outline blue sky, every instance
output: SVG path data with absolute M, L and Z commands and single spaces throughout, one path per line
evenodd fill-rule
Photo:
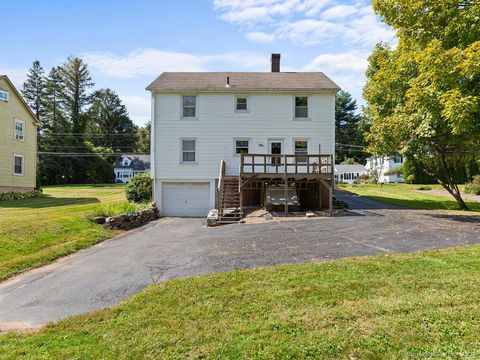
M 121 0 L 90 0 L 76 1 L 54 0 L 17 0 L 2 3 L 2 28 L 12 30 L 1 41 L 0 74 L 7 74 L 18 87 L 23 83 L 27 69 L 34 60 L 39 60 L 47 71 L 53 66 L 63 63 L 69 55 L 80 56 L 88 63 L 96 88 L 109 87 L 116 91 L 125 103 L 133 120 L 140 125 L 149 119 L 149 94 L 143 89 L 163 71 L 269 71 L 270 52 L 282 53 L 281 71 L 323 71 L 362 103 L 361 93 L 368 56 L 378 41 L 394 42 L 393 32 L 375 16 L 368 0 L 178 0 L 174 1 L 152 0 L 125 1 Z

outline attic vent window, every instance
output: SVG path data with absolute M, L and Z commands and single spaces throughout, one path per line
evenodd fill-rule
M 9 93 L 7 91 L 1 90 L 0 91 L 0 101 L 8 102 L 9 98 Z

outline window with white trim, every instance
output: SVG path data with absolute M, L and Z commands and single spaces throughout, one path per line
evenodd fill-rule
M 14 175 L 23 175 L 23 170 L 24 156 L 15 154 L 14 157 L 14 167 L 13 172 L 14 170 Z
M 307 118 L 308 116 L 308 97 L 304 96 L 296 96 L 295 99 L 295 118 Z
M 24 141 L 24 129 L 25 125 L 23 121 L 15 119 L 15 139 L 17 140 Z
M 295 155 L 308 155 L 308 141 L 306 140 L 295 140 L 294 147 L 295 145 L 294 151 Z M 302 163 L 306 163 L 307 161 L 307 157 L 305 156 L 297 157 L 297 162 Z
M 187 163 L 192 163 L 196 162 L 196 140 L 194 139 L 182 139 L 181 143 L 182 145 L 182 162 Z
M 394 159 L 394 163 L 403 163 L 403 158 L 400 156 L 395 156 Z
M 236 99 L 236 111 L 247 111 L 248 109 L 247 101 L 247 97 L 243 96 L 237 96 Z
M 187 118 L 192 118 L 196 117 L 196 96 L 183 96 L 182 102 L 183 108 L 182 113 L 182 117 Z
M 8 102 L 9 98 L 9 94 L 8 91 L 2 90 L 0 90 L 0 101 Z
M 244 139 L 238 139 L 240 140 L 235 140 L 235 154 L 239 155 L 242 154 L 248 154 L 249 150 L 249 141 Z

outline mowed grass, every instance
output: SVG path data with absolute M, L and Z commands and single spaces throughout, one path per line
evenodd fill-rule
M 115 232 L 107 230 L 89 220 L 86 216 L 91 215 L 100 204 L 116 203 L 125 199 L 123 185 L 86 185 L 45 187 L 44 192 L 47 197 L 0 202 L 0 280 L 14 275 L 31 268 L 40 266 L 60 257 L 91 245 L 114 235 Z
M 235 359 L 404 359 L 408 358 L 451 359 L 480 358 L 480 247 L 472 246 L 467 248 L 443 250 L 414 254 L 383 255 L 367 258 L 353 258 L 323 263 L 281 266 L 203 276 L 153 285 L 112 309 L 104 310 L 63 320 L 32 333 L 7 333 L 0 336 L 0 357 L 36 359 L 123 359 L 127 358 L 172 359 L 178 358 Z
M 402 184 L 384 184 L 383 186 L 374 184 L 356 184 L 354 185 L 339 185 L 339 188 L 371 199 L 391 204 L 409 208 L 429 210 L 459 210 L 458 205 L 453 197 L 448 195 L 438 195 L 430 193 L 430 191 L 423 191 L 417 190 L 426 185 Z M 472 201 L 465 201 L 472 212 L 480 212 L 480 202 Z M 427 185 L 434 190 L 439 190 L 444 189 L 439 185 Z

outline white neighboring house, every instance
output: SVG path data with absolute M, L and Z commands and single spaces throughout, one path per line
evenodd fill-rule
M 217 185 L 219 178 L 220 163 L 224 160 L 226 177 L 239 177 L 241 154 L 330 154 L 334 157 L 335 133 L 335 96 L 340 88 L 324 74 L 320 72 L 301 73 L 291 72 L 280 72 L 280 54 L 272 54 L 272 72 L 164 72 L 146 88 L 151 92 L 152 108 L 152 129 L 151 134 L 152 176 L 154 180 L 154 199 L 162 216 L 204 217 L 218 204 Z
M 355 182 L 361 175 L 365 175 L 367 173 L 367 169 L 364 165 L 356 164 L 347 164 L 343 165 L 339 164 L 335 166 L 335 182 L 338 183 L 342 182 L 344 183 L 351 184 Z
M 114 166 L 115 182 L 120 183 L 120 182 L 125 183 L 129 182 L 131 177 L 139 173 L 150 173 L 150 155 L 145 155 L 123 154 L 117 158 Z
M 379 171 L 379 183 L 404 183 L 403 175 L 385 175 L 390 170 L 399 167 L 403 165 L 404 159 L 402 156 L 386 156 L 384 157 L 372 157 L 367 159 L 367 163 L 365 166 L 368 174 L 372 171 Z

